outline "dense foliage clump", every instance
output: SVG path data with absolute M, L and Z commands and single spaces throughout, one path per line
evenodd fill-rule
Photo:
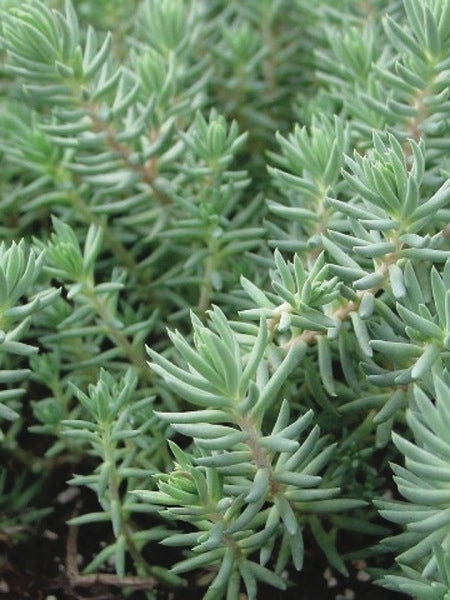
M 110 525 L 110 540 L 83 568 L 84 574 L 101 574 L 113 560 L 116 586 L 145 589 L 148 598 L 185 584 L 190 572 L 200 573 L 205 598 L 256 598 L 261 583 L 286 590 L 314 547 L 321 550 L 332 569 L 347 575 L 346 559 L 388 553 L 396 557 L 392 568 L 372 571 L 381 585 L 421 600 L 450 599 L 450 102 L 450 0 L 246 0 L 114 0 L 0 0 L 0 161 L 0 386 L 1 454 L 0 503 L 3 526 L 39 519 L 43 510 L 29 511 L 58 464 L 71 464 L 70 485 L 90 489 L 96 496 L 96 510 L 81 508 L 68 524 L 73 528 L 102 522 Z M 172 566 L 158 563 L 157 543 L 174 548 Z M 346 556 L 341 551 L 342 540 L 356 533 L 361 545 Z

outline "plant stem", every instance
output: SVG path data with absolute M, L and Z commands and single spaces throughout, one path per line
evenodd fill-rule
M 92 287 L 84 289 L 84 294 L 89 300 L 95 310 L 100 317 L 108 332 L 110 338 L 123 352 L 128 359 L 138 368 L 143 379 L 151 382 L 152 378 L 151 370 L 148 367 L 147 362 L 143 353 L 133 346 L 123 332 L 113 325 L 113 317 L 110 312 L 105 303 L 101 302 Z
M 205 269 L 202 282 L 200 289 L 198 305 L 198 311 L 203 319 L 206 312 L 210 305 L 212 289 L 212 283 L 211 279 L 215 266 L 215 262 L 214 255 L 210 254 L 207 258 L 205 262 Z
M 343 321 L 349 318 L 350 314 L 358 310 L 362 300 L 367 294 L 371 294 L 375 295 L 383 286 L 383 282 L 371 288 L 366 290 L 357 291 L 357 298 L 348 302 L 343 306 L 336 310 L 333 316 L 340 321 Z M 281 347 L 287 350 L 293 345 L 297 343 L 303 342 L 309 345 L 315 342 L 318 336 L 326 334 L 326 331 L 305 330 L 300 334 L 293 337 Z M 393 253 L 381 264 L 377 272 L 385 278 L 387 276 L 389 265 L 395 263 L 397 257 L 397 253 Z
M 86 223 L 93 223 L 102 229 L 105 239 L 108 243 L 109 246 L 122 264 L 134 272 L 139 273 L 138 266 L 134 258 L 105 222 L 96 215 L 79 195 L 74 192 L 69 192 L 68 196 L 72 204 L 83 218 Z
M 111 465 L 108 484 L 109 499 L 110 503 L 115 502 L 119 508 L 120 521 L 118 533 L 125 538 L 127 549 L 134 561 L 138 574 L 146 576 L 150 574 L 151 567 L 143 557 L 133 541 L 132 536 L 128 528 L 122 505 L 119 489 L 120 483 L 116 465 L 115 454 L 116 448 L 110 437 L 109 424 L 107 424 L 105 428 L 102 441 L 103 441 L 104 464 L 106 463 Z

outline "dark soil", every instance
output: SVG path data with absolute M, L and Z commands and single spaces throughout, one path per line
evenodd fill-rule
M 9 548 L 3 541 L 1 550 L 0 583 L 0 600 L 119 600 L 125 598 L 122 592 L 116 588 L 99 585 L 95 585 L 88 588 L 72 588 L 66 575 L 64 566 L 65 552 L 66 528 L 61 524 L 61 530 L 57 537 L 49 536 L 48 530 L 41 531 L 40 535 L 34 536 L 25 542 Z M 351 576 L 347 579 L 330 573 L 320 556 L 309 560 L 300 574 L 294 574 L 292 587 L 286 592 L 279 592 L 272 589 L 261 589 L 259 598 L 270 600 L 400 600 L 405 597 L 382 589 L 367 581 L 360 581 L 357 577 L 364 577 L 365 572 L 352 569 Z M 203 591 L 197 587 L 190 587 L 178 592 L 161 591 L 158 595 L 161 599 L 174 600 L 201 600 Z M 145 600 L 144 592 L 138 591 L 127 597 L 131 600 Z M 157 548 L 158 560 L 160 559 L 161 548 Z M 59 525 L 54 521 L 48 525 Z
M 72 516 L 75 503 L 81 499 L 78 497 L 69 502 L 61 504 L 34 529 L 26 539 L 15 544 L 5 536 L 0 537 L 0 600 L 119 600 L 126 597 L 118 588 L 102 585 L 92 585 L 87 588 L 72 586 L 66 573 L 66 549 L 68 528 L 64 521 Z M 292 580 L 292 586 L 285 592 L 278 592 L 272 589 L 261 589 L 258 598 L 276 600 L 401 600 L 402 596 L 382 589 L 371 583 L 365 570 L 356 564 L 350 567 L 351 573 L 348 579 L 328 570 L 324 557 L 318 555 L 307 557 L 304 570 L 300 573 L 288 573 Z M 94 555 L 99 545 L 99 541 L 110 539 L 110 531 L 106 525 L 80 527 L 78 543 L 79 558 L 84 563 Z M 190 587 L 177 591 L 162 590 L 157 594 L 162 600 L 201 600 L 203 590 L 192 581 Z M 156 546 L 152 549 L 159 564 L 170 561 L 172 557 L 164 556 L 165 550 L 162 546 Z M 136 591 L 127 597 L 131 600 L 145 600 L 145 594 L 141 591 Z
M 69 529 L 65 522 L 76 514 L 99 510 L 95 496 L 90 490 L 69 487 L 66 483 L 73 472 L 89 472 L 91 465 L 78 464 L 76 467 L 62 464 L 47 476 L 33 504 L 37 507 L 52 507 L 51 512 L 32 526 L 12 527 L 0 532 L 0 600 L 120 600 L 126 598 L 130 600 L 146 600 L 144 591 L 124 592 L 117 587 L 92 583 L 87 587 L 73 585 L 67 573 L 67 562 Z M 372 583 L 363 563 L 355 561 L 349 565 L 350 576 L 346 578 L 330 570 L 323 555 L 315 551 L 305 556 L 305 566 L 302 572 L 289 571 L 287 575 L 292 584 L 286 592 L 279 592 L 271 588 L 261 588 L 257 597 L 261 600 L 403 600 L 404 596 L 386 591 Z M 96 555 L 101 547 L 112 540 L 110 524 L 101 523 L 79 527 L 76 552 L 80 570 Z M 205 589 L 195 573 L 189 577 L 188 587 L 178 590 L 169 590 L 162 588 L 157 592 L 160 600 L 201 600 Z M 148 562 L 169 567 L 180 558 L 177 550 L 154 544 L 148 548 L 146 558 Z M 353 533 L 340 542 L 341 550 L 350 552 L 368 544 L 368 539 L 358 540 Z M 370 567 L 388 567 L 392 562 L 391 556 L 370 560 Z M 314 549 L 315 545 L 305 538 L 305 547 Z M 20 466 L 8 464 L 14 470 L 19 474 Z M 113 576 L 114 571 L 112 566 L 109 572 Z

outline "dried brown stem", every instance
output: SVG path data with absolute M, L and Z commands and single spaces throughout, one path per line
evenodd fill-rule
M 85 574 L 80 574 L 77 565 L 77 548 L 78 528 L 74 526 L 70 526 L 66 546 L 66 572 L 71 586 L 75 588 L 78 587 L 90 587 L 97 584 L 112 586 L 123 588 L 131 588 L 144 590 L 154 588 L 158 585 L 158 581 L 153 577 L 126 576 L 120 579 L 117 575 L 105 573 Z
M 366 290 L 358 291 L 356 299 L 350 301 L 335 311 L 334 315 L 338 320 L 343 321 L 349 318 L 350 314 L 358 310 L 362 300 L 367 294 L 375 294 L 382 288 L 382 284 L 378 285 Z M 284 349 L 288 349 L 297 343 L 303 342 L 309 345 L 315 342 L 317 337 L 326 333 L 325 331 L 321 331 L 305 330 L 300 334 L 292 338 L 282 346 Z M 388 269 L 390 264 L 394 263 L 397 257 L 396 254 L 390 254 L 378 269 L 378 273 L 384 277 L 387 275 Z

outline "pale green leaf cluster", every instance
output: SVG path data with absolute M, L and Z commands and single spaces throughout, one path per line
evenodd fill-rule
M 84 469 L 67 483 L 93 491 L 99 510 L 83 505 L 68 525 L 104 524 L 109 543 L 80 568 L 95 575 L 114 563 L 119 582 L 130 575 L 151 583 L 145 597 L 158 598 L 159 589 L 192 585 L 198 573 L 208 599 L 257 598 L 261 584 L 286 591 L 313 552 L 321 551 L 333 569 L 348 575 L 342 540 L 352 534 L 361 549 L 350 557 L 393 552 L 398 566 L 378 573 L 381 585 L 421 600 L 449 600 L 450 476 L 450 183 L 450 0 L 318 0 L 231 0 L 101 0 L 0 0 L 0 418 L 3 452 L 8 458 L 0 477 L 0 506 L 6 525 L 38 519 L 42 512 L 22 513 L 62 462 Z M 161 566 L 156 544 L 173 547 L 174 565 Z M 23 443 L 40 435 L 44 455 L 36 456 Z M 10 490 L 11 464 L 26 473 Z M 401 500 L 391 500 L 390 467 Z

